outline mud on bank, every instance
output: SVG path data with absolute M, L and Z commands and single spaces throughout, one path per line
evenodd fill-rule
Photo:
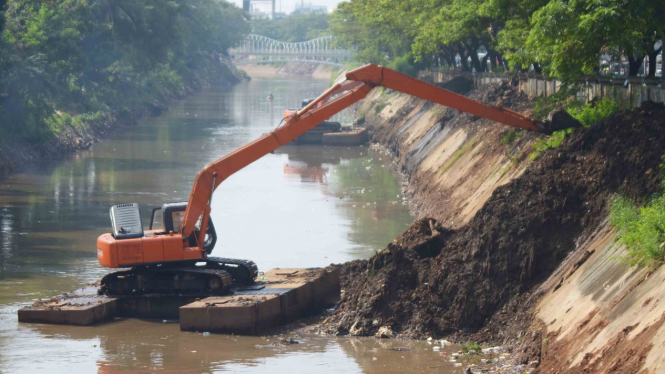
M 515 343 L 532 321 L 530 307 L 539 299 L 538 285 L 547 279 L 570 253 L 596 230 L 606 218 L 609 200 L 616 192 L 641 200 L 662 188 L 659 168 L 665 148 L 665 107 L 648 102 L 639 109 L 617 113 L 592 128 L 578 131 L 568 137 L 560 147 L 546 152 L 531 164 L 526 163 L 523 173 L 497 188 L 467 224 L 448 230 L 433 218 L 426 218 L 418 221 L 406 232 L 368 261 L 356 261 L 342 265 L 342 288 L 344 292 L 339 308 L 322 327 L 331 333 L 372 336 L 385 326 L 401 337 L 453 336 L 459 340 L 471 339 L 494 344 Z M 487 125 L 465 114 L 443 113 L 439 131 L 451 131 L 462 123 L 477 122 L 469 131 L 498 136 L 507 129 L 487 129 Z M 384 129 L 375 129 L 376 139 L 394 149 L 408 173 L 411 159 L 403 153 L 404 142 L 395 141 L 398 137 L 413 135 L 389 124 Z M 530 151 L 528 134 L 510 149 L 514 155 Z M 488 89 L 486 93 L 505 91 L 497 100 L 512 99 L 518 94 L 505 89 L 506 84 Z M 524 360 L 529 361 L 528 343 L 524 348 Z M 438 191 L 425 191 L 426 200 Z M 502 146 L 496 145 L 488 150 L 498 152 Z M 445 197 L 430 204 L 445 204 Z M 529 104 L 518 102 L 518 110 Z M 414 107 L 406 107 L 405 112 L 413 112 Z

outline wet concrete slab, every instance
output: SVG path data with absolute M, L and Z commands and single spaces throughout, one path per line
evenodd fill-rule
M 32 305 L 19 310 L 18 315 L 19 322 L 74 325 L 85 326 L 99 323 L 113 318 L 118 315 L 120 303 L 117 298 L 98 295 L 98 287 L 94 286 L 90 286 L 79 290 L 47 300 L 39 300 Z
M 368 142 L 369 138 L 368 130 L 364 128 L 360 128 L 358 129 L 354 129 L 347 131 L 338 132 L 334 133 L 326 133 L 322 135 L 321 139 L 321 143 L 324 145 L 353 146 L 363 145 Z
M 261 275 L 255 284 L 235 287 L 230 295 L 199 298 L 192 296 L 166 295 L 151 295 L 116 297 L 110 297 L 98 294 L 99 286 L 91 286 L 47 300 L 40 300 L 18 311 L 19 322 L 74 325 L 84 326 L 97 324 L 118 317 L 155 318 L 179 319 L 182 331 L 200 331 L 254 335 L 302 317 L 316 313 L 324 307 L 337 301 L 340 293 L 339 270 L 334 268 L 318 269 L 288 269 L 272 269 Z
M 339 269 L 274 269 L 264 274 L 256 286 L 237 289 L 232 296 L 211 297 L 180 307 L 180 323 L 182 331 L 197 331 L 253 335 L 260 334 L 266 330 L 314 313 L 326 305 L 334 302 L 339 296 Z

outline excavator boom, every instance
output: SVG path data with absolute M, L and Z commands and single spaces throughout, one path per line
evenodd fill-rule
M 375 87 L 380 86 L 404 93 L 504 124 L 532 131 L 545 132 L 540 122 L 514 111 L 501 107 L 488 105 L 381 66 L 368 65 L 346 73 L 346 80 L 333 86 L 305 107 L 288 116 L 285 124 L 273 131 L 207 165 L 196 177 L 190 196 L 180 232 L 187 238 L 194 230 L 198 219 L 208 210 L 207 206 L 214 190 L 227 178 L 263 156 L 292 141 L 315 126 L 362 99 Z M 201 230 L 199 234 L 203 238 L 206 230 Z M 335 99 L 329 100 L 333 95 L 338 95 Z

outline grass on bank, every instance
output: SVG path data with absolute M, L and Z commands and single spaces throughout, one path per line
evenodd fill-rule
M 470 340 L 468 340 L 466 344 L 462 345 L 461 350 L 465 353 L 474 352 L 479 353 L 482 351 L 482 347 L 478 344 Z
M 612 201 L 610 211 L 610 222 L 617 231 L 617 238 L 627 248 L 630 265 L 657 267 L 663 263 L 665 255 L 665 195 L 662 191 L 650 199 L 643 206 L 638 206 L 634 200 L 624 196 L 618 196 Z M 665 164 L 661 164 L 661 175 L 664 175 Z
M 578 103 L 571 102 L 570 106 L 566 110 L 586 128 L 587 128 L 601 121 L 618 110 L 618 106 L 616 102 L 607 98 L 605 98 L 600 101 L 595 101 L 583 106 Z M 539 157 L 545 150 L 559 147 L 565 138 L 567 134 L 573 133 L 574 129 L 565 129 L 567 130 L 555 131 L 552 135 L 539 139 L 532 145 L 533 151 L 529 154 L 528 158 L 532 161 Z
M 500 139 L 501 144 L 506 145 L 512 144 L 515 141 L 520 138 L 524 131 L 520 130 L 511 130 L 501 134 Z

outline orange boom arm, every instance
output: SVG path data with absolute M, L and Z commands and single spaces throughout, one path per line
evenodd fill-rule
M 408 76 L 384 67 L 372 65 L 367 65 L 346 74 L 346 81 L 335 85 L 305 107 L 286 118 L 286 124 L 207 165 L 197 176 L 193 185 L 180 231 L 183 239 L 188 238 L 194 230 L 198 219 L 202 218 L 201 228 L 197 240 L 201 248 L 210 211 L 209 204 L 214 190 L 227 178 L 265 155 L 290 142 L 322 122 L 362 99 L 376 86 L 382 86 L 500 123 L 529 130 L 543 132 L 543 128 L 539 122 L 517 112 L 501 107 L 488 105 Z M 329 101 L 334 94 L 339 96 Z

